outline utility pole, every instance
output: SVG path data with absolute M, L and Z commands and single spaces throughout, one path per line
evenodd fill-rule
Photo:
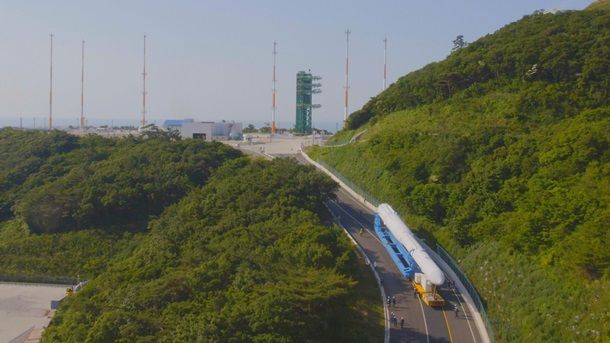
M 273 70 L 272 81 L 273 85 L 272 96 L 272 116 L 271 129 L 271 133 L 273 136 L 276 132 L 276 58 L 277 52 L 276 48 L 277 44 L 275 40 L 273 43 Z
M 49 110 L 48 127 L 50 131 L 53 128 L 52 115 L 53 85 L 53 38 L 54 36 L 51 32 L 50 37 L 50 83 L 49 104 Z
M 384 38 L 383 43 L 384 41 L 384 58 L 383 77 L 383 86 L 382 90 L 385 90 L 387 87 L 387 38 Z
M 86 41 L 82 40 L 82 54 L 81 75 L 81 108 L 80 125 L 80 129 L 83 130 L 85 126 L 84 121 L 85 121 L 84 116 L 84 56 L 85 42 Z
M 146 124 L 146 74 L 147 76 L 146 69 L 146 35 L 144 35 L 143 64 L 143 74 L 142 72 L 143 79 L 143 83 L 142 102 L 143 100 L 142 107 L 142 113 L 141 126 L 145 126 Z
M 349 29 L 349 28 L 345 31 L 346 37 L 346 52 L 345 75 L 345 82 L 344 107 L 345 105 L 344 112 L 344 125 L 345 125 L 348 117 L 348 113 L 349 93 L 349 36 L 351 33 Z

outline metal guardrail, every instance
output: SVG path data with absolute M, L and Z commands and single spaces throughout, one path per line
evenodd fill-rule
M 0 274 L 0 282 L 19 283 L 46 284 L 69 285 L 74 285 L 78 283 L 78 278 L 74 277 L 62 276 L 31 275 L 4 274 Z
M 315 160 L 320 164 L 328 170 L 349 187 L 364 198 L 370 203 L 375 206 L 380 206 L 378 205 L 382 203 L 373 196 L 346 178 L 334 168 L 323 161 L 319 160 Z
M 449 254 L 444 248 L 437 244 L 436 249 L 437 254 L 448 264 L 458 277 L 466 289 L 473 300 L 480 314 L 484 321 L 487 331 L 489 337 L 491 342 L 495 342 L 493 329 L 490 321 L 486 313 L 484 304 L 480 298 L 476 289 L 459 267 L 459 265 Z
M 488 337 L 492 343 L 495 342 L 494 334 L 491 323 L 486 313 L 484 304 L 480 298 L 476 289 L 459 267 L 459 264 L 451 257 L 447 251 L 437 244 L 436 251 L 437 253 L 455 273 L 462 283 L 473 300 L 474 304 L 479 312 L 486 328 Z M 379 206 L 381 202 L 358 186 L 346 178 L 334 168 L 330 166 L 322 160 L 316 160 L 316 162 L 323 166 L 337 178 L 356 192 L 358 193 L 369 202 L 375 206 Z
M 335 141 L 329 142 L 331 141 L 325 141 L 323 145 L 325 147 L 339 147 L 344 146 L 350 143 L 350 141 L 348 140 L 343 140 L 339 141 Z

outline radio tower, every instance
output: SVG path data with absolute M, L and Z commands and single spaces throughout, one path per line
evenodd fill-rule
M 49 104 L 49 111 L 48 126 L 49 130 L 51 130 L 53 126 L 52 117 L 52 103 L 53 95 L 52 97 L 53 91 L 53 38 L 54 36 L 51 32 L 50 37 L 50 83 Z
M 384 38 L 383 43 L 384 41 L 384 58 L 383 77 L 383 86 L 382 90 L 385 90 L 387 87 L 387 38 Z
M 344 126 L 346 122 L 348 115 L 348 105 L 349 99 L 348 95 L 349 91 L 349 36 L 351 32 L 350 32 L 349 28 L 345 31 L 346 37 L 346 53 L 345 76 L 345 84 L 344 89 L 345 87 L 344 104 L 345 108 L 344 109 Z
M 276 57 L 277 53 L 276 48 L 277 44 L 275 40 L 273 43 L 273 73 L 272 80 L 273 84 L 272 97 L 272 112 L 271 133 L 272 135 L 276 133 L 276 122 L 275 124 L 276 118 Z
M 85 126 L 84 111 L 84 56 L 85 42 L 83 39 L 82 44 L 82 53 L 81 74 L 81 108 L 80 125 L 80 129 L 83 130 Z
M 144 35 L 143 42 L 144 42 L 143 57 L 143 74 L 142 72 L 143 79 L 143 83 L 142 102 L 143 100 L 142 107 L 142 113 L 141 126 L 145 126 L 146 124 L 146 74 L 147 76 L 146 69 L 146 35 Z

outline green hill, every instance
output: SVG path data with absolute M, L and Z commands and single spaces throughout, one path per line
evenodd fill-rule
M 0 133 L 0 278 L 37 278 L 43 280 L 47 277 L 66 276 L 92 276 L 104 269 L 112 256 L 133 248 L 147 225 L 149 219 L 160 214 L 165 207 L 180 200 L 188 191 L 205 183 L 210 174 L 226 161 L 240 157 L 241 153 L 222 144 L 190 140 L 173 142 L 168 139 L 137 139 L 132 137 L 123 139 L 109 139 L 94 135 L 78 137 L 59 131 L 24 131 L 5 128 Z
M 420 234 L 445 246 L 459 261 L 485 300 L 498 340 L 516 342 L 578 341 L 583 342 L 610 340 L 610 185 L 610 11 L 604 10 L 606 2 L 600 2 L 583 11 L 566 11 L 553 14 L 539 11 L 453 52 L 444 61 L 433 63 L 403 77 L 350 116 L 346 130 L 336 135 L 335 141 L 344 142 L 355 134 L 366 130 L 355 143 L 342 146 L 311 149 L 312 156 L 327 163 L 374 196 L 393 205 Z
M 251 160 L 227 145 L 193 140 L 175 141 L 169 137 L 109 139 L 98 136 L 75 137 L 59 131 L 44 132 L 1 129 L 0 134 L 0 280 L 55 281 L 79 276 L 90 281 L 83 289 L 63 302 L 44 336 L 45 342 L 219 342 L 289 342 L 310 340 L 321 342 L 377 342 L 382 340 L 384 317 L 376 281 L 343 232 L 331 224 L 322 202 L 333 196 L 336 183 L 314 169 L 288 160 L 267 161 Z
M 204 187 L 193 190 L 176 205 L 169 207 L 158 219 L 151 222 L 150 232 L 128 258 L 118 261 L 88 284 L 82 292 L 66 300 L 45 333 L 44 342 L 334 342 L 379 341 L 383 332 L 383 314 L 374 280 L 362 262 L 358 265 L 355 253 L 343 231 L 321 225 L 322 201 L 332 196 L 336 184 L 310 167 L 303 167 L 292 161 L 278 159 L 272 162 L 240 159 L 222 166 Z

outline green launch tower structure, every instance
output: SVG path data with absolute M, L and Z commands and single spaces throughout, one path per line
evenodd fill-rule
M 321 105 L 316 104 L 312 104 L 312 95 L 317 94 L 321 92 L 321 83 L 314 83 L 314 81 L 322 80 L 320 76 L 313 76 L 310 72 L 300 71 L 297 73 L 296 88 L 296 118 L 295 133 L 308 134 L 312 133 L 312 109 L 321 107 Z

